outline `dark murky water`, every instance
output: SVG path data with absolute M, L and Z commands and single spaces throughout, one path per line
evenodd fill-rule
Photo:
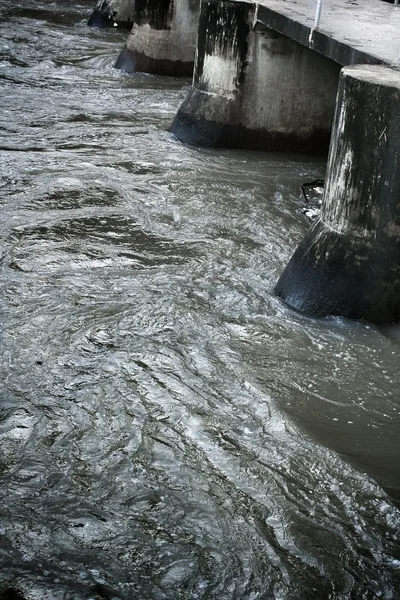
M 11 0 L 2 6 L 1 113 L 1 220 L 0 224 L 2 341 L 0 419 L 0 590 L 3 598 L 17 597 L 5 589 L 19 590 L 24 599 L 148 599 L 279 600 L 400 598 L 399 492 L 400 470 L 399 326 L 379 328 L 338 319 L 312 320 L 291 312 L 273 297 L 273 285 L 309 224 L 301 213 L 300 184 L 324 175 L 324 164 L 309 158 L 234 151 L 212 151 L 183 146 L 167 132 L 189 82 L 147 76 L 127 77 L 112 68 L 126 37 L 122 32 L 89 30 L 85 24 L 94 2 Z

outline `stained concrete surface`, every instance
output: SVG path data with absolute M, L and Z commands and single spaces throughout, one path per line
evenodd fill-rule
M 343 65 L 366 63 L 373 64 L 384 64 L 400 68 L 400 7 L 380 0 L 323 0 L 321 19 L 318 29 L 312 31 L 315 15 L 316 1 L 308 0 L 260 0 L 255 20 L 270 28 L 293 39 L 301 44 L 311 48 Z

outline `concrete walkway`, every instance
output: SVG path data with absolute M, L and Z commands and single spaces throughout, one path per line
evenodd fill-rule
M 321 19 L 319 29 L 312 31 L 317 0 L 259 0 L 256 21 L 312 49 L 342 65 L 361 64 L 384 64 L 400 68 L 400 7 L 380 0 L 323 0 Z

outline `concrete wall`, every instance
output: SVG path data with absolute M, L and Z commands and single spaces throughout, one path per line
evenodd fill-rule
M 102 28 L 103 27 L 110 27 L 117 26 L 122 28 L 131 29 L 133 24 L 134 10 L 135 0 L 99 0 L 91 16 L 88 21 L 89 26 Z
M 256 21 L 256 9 L 254 3 L 231 0 L 206 0 L 202 3 L 193 86 L 175 118 L 171 131 L 184 142 L 218 147 L 242 147 L 269 150 L 322 153 L 327 151 L 334 111 L 340 66 L 282 35 L 270 30 Z
M 120 69 L 127 72 L 147 72 L 157 74 L 175 76 L 191 76 L 193 72 L 196 39 L 200 6 L 200 0 L 136 0 L 134 22 L 132 30 L 115 66 Z

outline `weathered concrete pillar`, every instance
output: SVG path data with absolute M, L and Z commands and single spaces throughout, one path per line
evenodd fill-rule
M 275 293 L 288 304 L 299 311 L 318 316 L 337 315 L 379 323 L 400 321 L 400 71 L 388 67 L 359 65 L 344 68 L 341 75 L 336 112 L 328 163 L 324 197 L 320 218 L 300 244 L 278 282 Z
M 191 76 L 193 72 L 194 56 L 200 6 L 200 0 L 136 0 L 135 8 L 134 25 L 126 43 L 116 63 L 115 67 L 130 73 L 137 72 L 144 72 L 162 75 L 177 76 Z
M 96 27 L 100 28 L 116 26 L 122 28 L 131 30 L 133 23 L 134 8 L 135 0 L 99 0 L 91 16 L 88 21 L 88 25 L 92 27 Z
M 340 67 L 332 61 L 269 29 L 257 22 L 257 5 L 251 2 L 234 0 L 204 0 L 201 9 L 193 85 L 175 118 L 171 130 L 178 138 L 187 143 L 216 147 L 237 147 L 267 150 L 320 153 L 327 152 L 334 110 Z

